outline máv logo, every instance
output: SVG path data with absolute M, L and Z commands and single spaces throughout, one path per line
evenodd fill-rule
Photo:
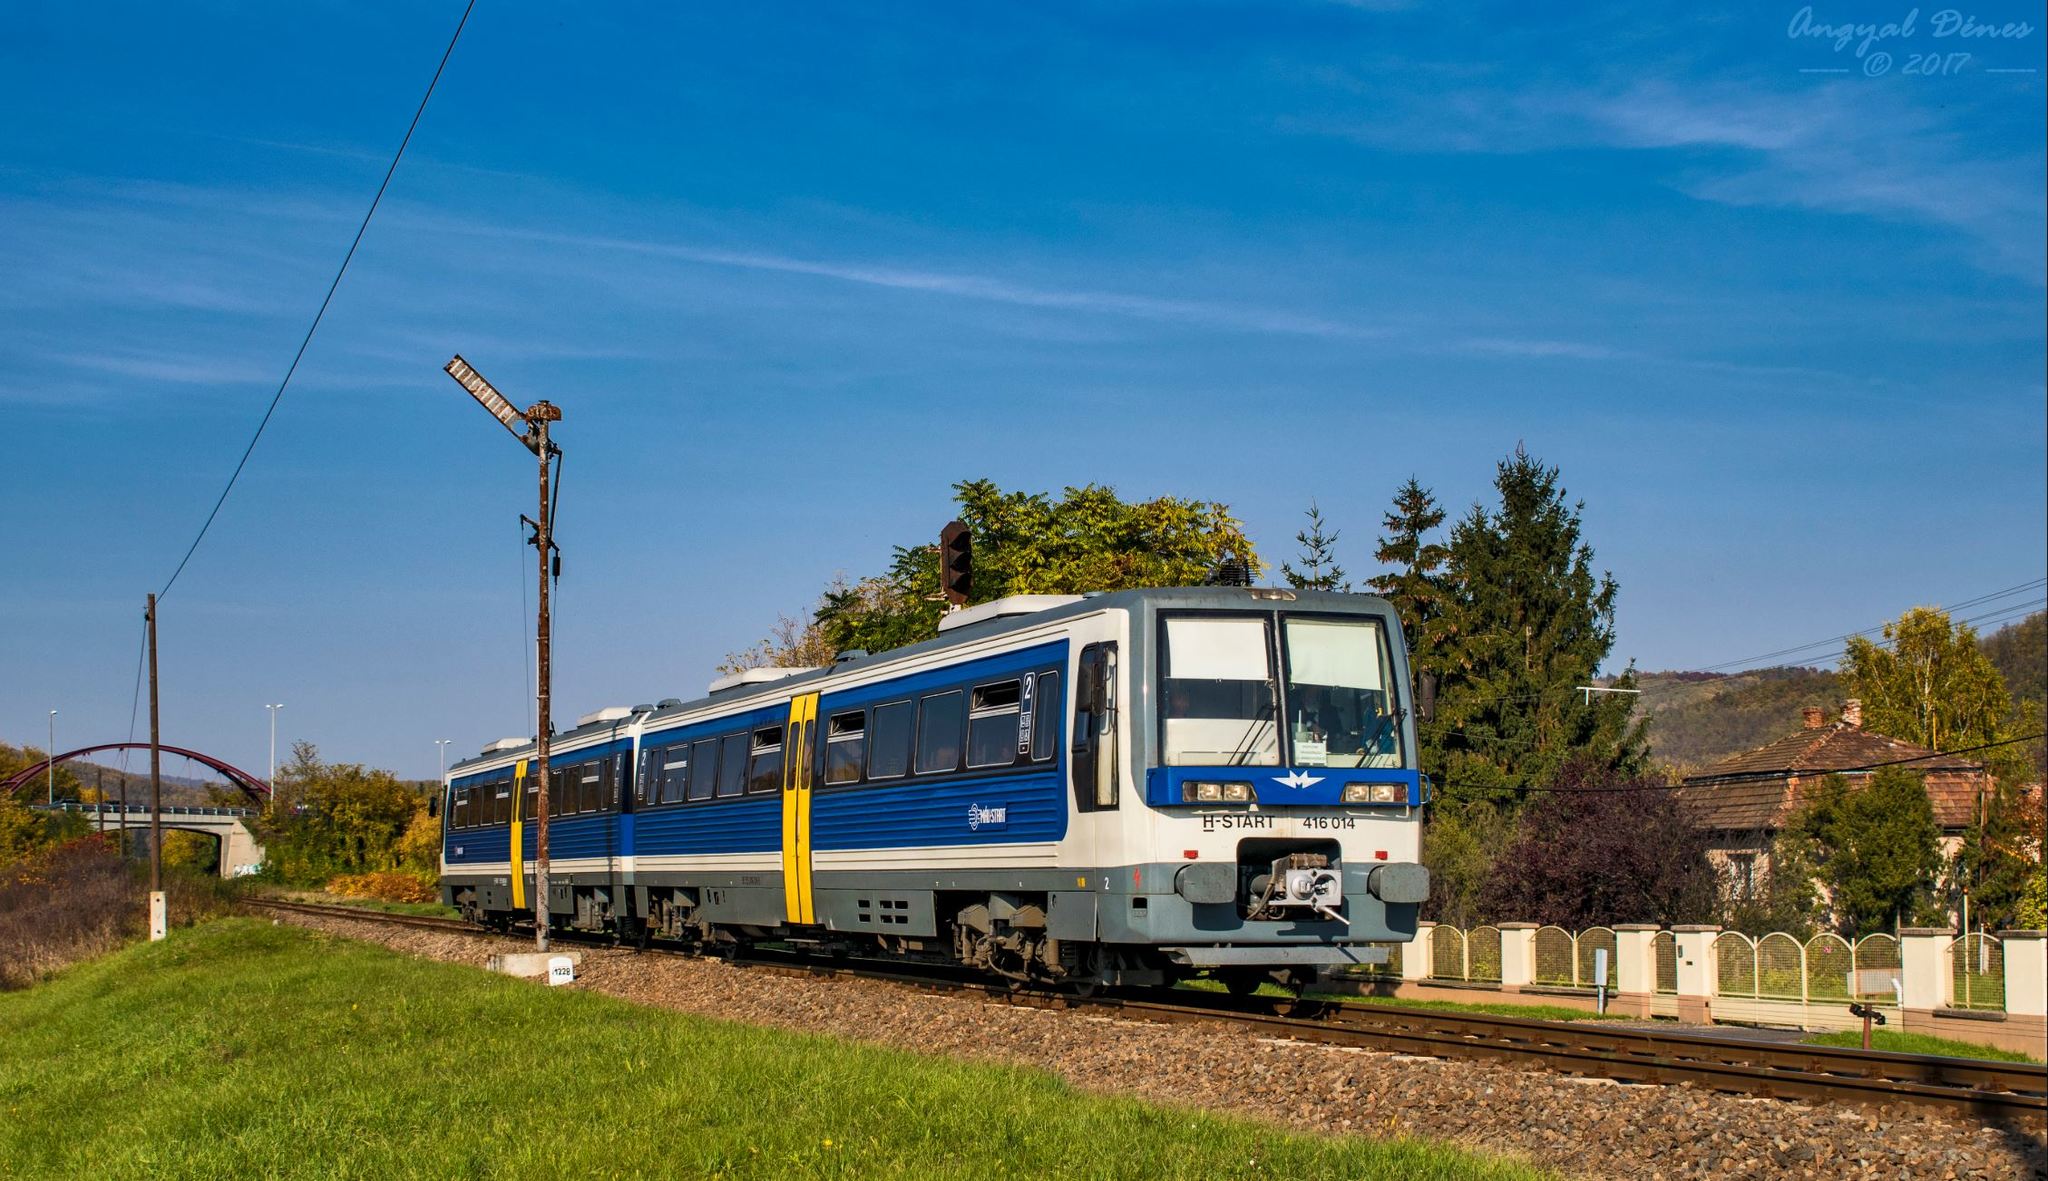
M 977 831 L 984 826 L 993 827 L 1005 827 L 1007 822 L 1007 806 L 990 807 L 977 804 L 969 804 L 967 821 L 970 830 Z
M 1297 770 L 1283 777 L 1276 777 L 1275 782 L 1281 785 L 1298 790 L 1307 788 L 1317 783 L 1322 782 L 1324 777 L 1313 777 Z

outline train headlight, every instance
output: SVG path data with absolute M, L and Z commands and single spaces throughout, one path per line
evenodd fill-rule
M 1248 802 L 1252 800 L 1251 784 L 1238 782 L 1188 781 L 1183 783 L 1183 798 L 1185 802 Z
M 1344 788 L 1341 797 L 1342 803 L 1375 804 L 1397 804 L 1407 802 L 1405 785 L 1386 783 L 1375 784 L 1351 783 Z

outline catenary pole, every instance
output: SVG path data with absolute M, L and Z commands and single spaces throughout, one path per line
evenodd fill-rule
M 162 883 L 162 854 L 159 689 L 157 651 L 157 596 L 153 593 L 148 596 L 146 613 L 150 710 L 150 771 L 151 793 L 150 866 L 150 939 L 156 941 L 165 938 L 167 922 L 166 904 Z

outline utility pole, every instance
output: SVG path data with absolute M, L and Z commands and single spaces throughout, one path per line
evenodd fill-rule
M 158 679 L 156 594 L 148 595 L 146 616 L 150 702 L 150 768 L 151 796 L 150 903 L 149 932 L 151 941 L 161 941 L 167 935 L 167 913 L 161 873 L 161 801 L 159 684 Z
M 520 412 L 458 354 L 443 369 L 538 457 L 538 520 L 531 521 L 538 558 L 537 678 L 536 691 L 536 753 L 532 772 L 536 786 L 534 885 L 534 914 L 536 950 L 549 951 L 549 831 L 551 720 L 551 615 L 549 593 L 551 568 L 560 569 L 552 537 L 551 465 L 561 452 L 549 439 L 550 424 L 561 419 L 560 409 L 544 399 Z M 514 809 L 519 806 L 515 785 Z

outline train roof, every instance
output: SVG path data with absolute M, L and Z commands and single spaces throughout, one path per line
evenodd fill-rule
M 619 729 L 636 721 L 650 726 L 700 711 L 713 704 L 728 705 L 785 697 L 807 685 L 833 676 L 983 641 L 1010 633 L 1110 610 L 1157 610 L 1280 607 L 1393 615 L 1392 606 L 1379 596 L 1340 592 L 1264 587 L 1178 587 L 1099 592 L 1076 596 L 1023 596 L 1019 599 L 1065 599 L 1059 605 L 1016 613 L 1001 613 L 944 629 L 936 638 L 878 653 L 846 657 L 827 667 L 794 671 L 786 677 L 724 686 L 697 698 L 673 703 L 665 700 L 659 708 L 636 707 L 629 718 L 592 723 L 555 736 L 553 745 L 560 746 L 599 731 Z M 526 757 L 535 747 L 529 739 L 514 751 L 493 750 L 458 761 L 449 768 L 451 775 L 475 764 Z

